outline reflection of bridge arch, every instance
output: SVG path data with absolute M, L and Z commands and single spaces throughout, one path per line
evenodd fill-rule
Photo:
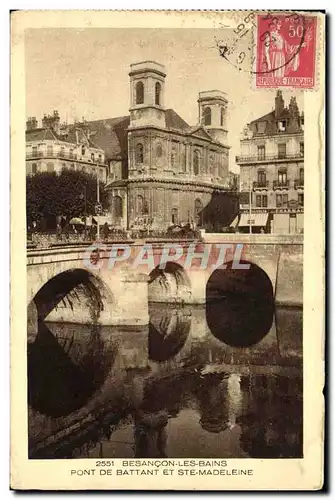
M 53 417 L 59 417 L 66 416 L 82 407 L 104 382 L 113 365 L 117 352 L 116 342 L 108 342 L 101 334 L 101 326 L 87 326 L 81 325 L 82 341 L 70 330 L 67 324 L 65 335 L 63 324 L 48 324 L 48 326 L 41 322 L 39 326 L 39 330 L 34 342 L 28 343 L 28 401 L 30 406 L 40 413 Z
M 151 307 L 150 321 L 149 326 L 149 337 L 148 341 L 149 359 L 154 361 L 161 362 L 174 358 L 181 350 L 184 346 L 190 332 L 191 324 L 191 316 L 189 312 L 184 310 L 186 308 L 177 306 L 164 307 L 156 306 L 156 308 Z
M 273 320 L 274 306 L 273 287 L 270 279 L 263 269 L 251 262 L 241 261 L 241 264 L 249 264 L 249 269 L 233 269 L 232 262 L 228 262 L 225 269 L 218 268 L 211 274 L 206 287 L 206 320 L 213 335 L 227 344 L 236 347 L 246 347 L 256 344 L 267 335 L 271 328 Z M 230 314 L 233 310 L 237 314 Z
M 58 273 L 43 284 L 32 299 L 32 303 L 36 307 L 38 320 L 44 320 L 59 303 L 67 297 L 69 309 L 73 309 L 77 304 L 85 305 L 92 322 L 98 318 L 101 312 L 107 309 L 113 304 L 113 297 L 110 291 L 100 277 L 84 269 L 75 268 L 77 269 L 71 269 Z M 28 311 L 33 306 L 29 304 Z
M 184 268 L 180 265 L 174 262 L 167 262 L 164 269 L 160 269 L 159 266 L 152 270 L 149 276 L 148 291 L 148 296 L 149 302 L 189 302 L 191 295 L 191 282 Z

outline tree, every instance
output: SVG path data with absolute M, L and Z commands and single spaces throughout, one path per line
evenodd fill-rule
M 26 200 L 27 218 L 28 226 L 35 220 L 38 224 L 42 218 L 48 218 L 58 216 L 65 216 L 68 220 L 74 216 L 94 215 L 97 198 L 97 183 L 96 176 L 83 172 L 63 169 L 60 174 L 44 172 L 31 176 L 27 176 L 26 182 L 27 194 Z M 100 181 L 100 199 L 103 209 L 108 209 L 108 195 L 105 189 L 105 184 Z M 86 215 L 85 212 L 85 197 L 86 199 Z

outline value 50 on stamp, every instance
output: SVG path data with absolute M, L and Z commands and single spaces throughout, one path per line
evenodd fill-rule
M 264 15 L 257 15 L 256 54 L 256 87 L 262 88 L 285 87 L 294 87 L 306 89 L 313 88 L 315 83 L 316 49 L 316 31 L 317 17 L 301 15 L 297 13 L 277 14 L 268 13 Z

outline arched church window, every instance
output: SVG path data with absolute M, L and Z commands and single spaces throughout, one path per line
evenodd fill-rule
M 175 148 L 173 147 L 171 151 L 171 166 L 174 166 L 176 162 L 176 157 L 177 153 Z
M 118 195 L 114 197 L 114 214 L 116 218 L 118 218 L 122 217 L 123 211 L 123 205 L 121 196 L 118 196 Z
M 142 144 L 138 144 L 136 145 L 135 154 L 135 159 L 136 163 L 142 164 L 144 159 L 143 150 L 143 146 Z
M 194 214 L 194 216 L 195 222 L 197 226 L 201 226 L 203 222 L 203 205 L 200 199 L 197 198 L 195 201 Z
M 205 107 L 203 111 L 203 124 L 206 126 L 211 125 L 211 108 L 209 107 Z
M 161 105 L 161 84 L 158 82 L 156 82 L 155 87 L 155 104 L 157 105 Z
M 136 104 L 143 104 L 144 102 L 144 86 L 143 82 L 140 81 L 136 83 Z
M 198 150 L 194 151 L 193 160 L 193 171 L 194 175 L 199 175 L 200 169 L 200 154 Z
M 139 216 L 143 215 L 144 211 L 144 199 L 142 195 L 138 195 L 136 199 L 136 214 Z
M 171 223 L 173 224 L 177 224 L 179 223 L 178 208 L 172 208 L 171 215 Z
M 156 148 L 156 156 L 158 157 L 162 157 L 163 152 L 162 149 L 162 145 L 160 144 L 158 144 Z
M 213 176 L 214 170 L 214 155 L 212 154 L 210 154 L 209 159 L 209 172 L 211 176 Z
M 225 115 L 225 111 L 223 107 L 221 107 L 220 116 L 220 126 L 223 126 L 224 125 Z

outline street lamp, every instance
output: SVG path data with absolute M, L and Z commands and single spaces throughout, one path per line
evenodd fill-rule
M 97 239 L 100 240 L 100 230 L 99 217 L 101 210 L 100 198 L 99 181 L 99 167 L 100 159 L 98 156 L 96 164 L 97 168 L 97 200 L 95 208 L 97 223 Z M 94 162 L 94 153 L 92 153 L 91 156 L 92 162 Z
M 252 228 L 251 213 L 252 215 L 251 208 L 252 198 L 251 181 L 251 165 L 249 165 L 249 234 L 253 233 L 252 232 Z

